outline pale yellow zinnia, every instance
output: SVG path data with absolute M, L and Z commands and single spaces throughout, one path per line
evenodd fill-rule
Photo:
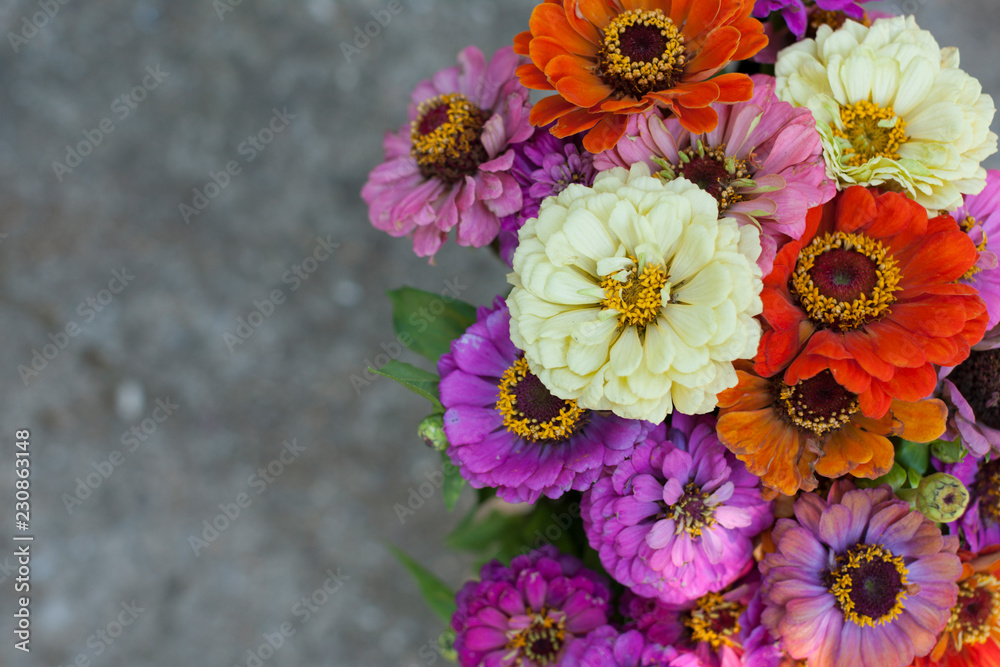
M 609 410 L 622 417 L 660 422 L 675 409 L 689 415 L 710 412 L 716 405 L 716 394 L 738 383 L 732 361 L 754 357 L 762 330 L 754 316 L 761 312 L 761 272 L 756 263 L 761 249 L 758 230 L 750 224 L 740 228 L 732 218 L 719 219 L 716 199 L 686 179 L 665 182 L 652 176 L 646 164 L 637 163 L 628 170 L 619 167 L 599 174 L 592 187 L 573 185 L 543 202 L 538 216 L 522 228 L 509 280 L 514 287 L 508 299 L 513 343 L 523 350 L 531 371 L 559 398 L 576 400 L 583 409 Z
M 877 20 L 870 28 L 850 20 L 835 32 L 828 26 L 820 26 L 815 39 L 803 40 L 781 51 L 776 64 L 776 92 L 782 100 L 811 109 L 823 141 L 829 176 L 843 188 L 856 184 L 877 186 L 906 193 L 933 213 L 956 210 L 962 203 L 962 194 L 978 194 L 985 186 L 985 174 L 980 162 L 997 150 L 997 135 L 989 130 L 996 109 L 991 96 L 982 93 L 981 83 L 960 69 L 957 48 L 941 49 L 930 32 L 920 29 L 912 16 Z

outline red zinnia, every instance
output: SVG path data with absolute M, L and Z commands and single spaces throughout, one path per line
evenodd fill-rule
M 924 208 L 899 193 L 875 194 L 855 185 L 824 206 L 810 210 L 806 232 L 800 240 L 787 243 L 778 253 L 772 273 L 764 279 L 763 294 L 765 329 L 755 362 L 755 370 L 765 378 L 784 370 L 784 381 L 789 387 L 829 369 L 838 383 L 857 396 L 862 413 L 876 419 L 888 412 L 893 398 L 913 403 L 930 395 L 938 381 L 934 364 L 953 367 L 968 357 L 970 346 L 981 340 L 987 324 L 986 306 L 975 288 L 955 282 L 975 264 L 979 252 L 952 217 L 945 215 L 929 219 Z
M 555 90 L 558 94 L 540 100 L 531 111 L 531 123 L 542 126 L 558 119 L 551 133 L 563 137 L 589 130 L 583 142 L 586 149 L 594 154 L 612 148 L 624 133 L 629 114 L 640 113 L 657 104 L 673 111 L 684 128 L 695 134 L 713 131 L 719 119 L 711 104 L 744 102 L 752 97 L 753 85 L 747 74 L 730 73 L 712 78 L 731 61 L 752 57 L 768 43 L 761 23 L 750 16 L 754 0 L 547 0 L 533 10 L 529 30 L 515 37 L 515 51 L 532 59 L 517 70 L 522 84 L 530 89 Z

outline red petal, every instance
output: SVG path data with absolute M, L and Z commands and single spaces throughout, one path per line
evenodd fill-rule
M 750 100 L 753 96 L 754 86 L 752 79 L 747 75 L 738 73 L 728 73 L 712 78 L 710 82 L 715 83 L 719 88 L 719 96 L 717 102 L 728 104 L 746 101 Z
M 601 121 L 584 137 L 583 144 L 584 148 L 594 154 L 613 148 L 618 141 L 623 135 L 627 126 L 627 116 L 605 115 Z
M 579 108 L 558 95 L 550 95 L 539 100 L 532 108 L 530 114 L 530 120 L 533 125 L 540 126 L 546 125 L 555 120 Z
M 855 231 L 875 218 L 878 212 L 874 197 L 864 188 L 860 186 L 851 186 L 841 194 L 839 198 L 835 200 L 836 204 L 836 230 L 850 233 Z
M 911 402 L 919 401 L 929 396 L 933 391 L 937 382 L 937 374 L 932 364 L 927 363 L 917 368 L 898 368 L 892 380 L 885 384 L 886 391 L 895 398 Z
M 732 26 L 723 26 L 712 31 L 708 35 L 697 54 L 685 67 L 685 72 L 695 79 L 700 79 L 715 73 L 730 62 L 739 45 L 740 39 L 740 32 Z
M 599 123 L 603 119 L 603 114 L 593 114 L 584 109 L 577 109 L 561 117 L 551 131 L 554 136 L 562 138 L 582 132 L 590 129 Z
M 553 83 L 560 94 L 567 100 L 583 108 L 588 108 L 596 105 L 611 95 L 612 89 L 584 69 L 571 56 L 558 56 L 551 60 L 545 70 L 546 74 Z
M 694 134 L 699 134 L 711 132 L 717 127 L 719 119 L 716 111 L 710 107 L 691 109 L 684 107 L 678 103 L 674 103 L 673 109 L 682 127 Z
M 536 37 L 545 36 L 553 38 L 563 45 L 570 52 L 585 56 L 595 56 L 598 51 L 598 45 L 579 33 L 575 27 L 569 21 L 564 7 L 550 3 L 546 3 L 537 6 L 532 13 L 529 24 L 531 31 Z

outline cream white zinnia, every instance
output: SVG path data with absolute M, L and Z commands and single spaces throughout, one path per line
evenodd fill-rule
M 755 355 L 761 331 L 754 317 L 762 311 L 759 231 L 752 224 L 739 228 L 735 219 L 719 219 L 716 199 L 686 179 L 665 182 L 652 176 L 643 162 L 628 169 L 616 168 L 600 173 L 591 188 L 575 184 L 543 202 L 539 214 L 522 228 L 509 279 L 514 288 L 507 300 L 511 315 L 511 339 L 524 352 L 530 369 L 554 395 L 593 410 L 609 410 L 622 417 L 660 422 L 674 409 L 691 415 L 709 412 L 717 405 L 717 393 L 738 383 L 732 362 Z
M 854 184 L 882 186 L 890 190 L 906 192 L 935 216 L 939 210 L 952 211 L 962 204 L 962 195 L 979 193 L 985 186 L 985 171 L 979 164 L 997 150 L 997 136 L 989 130 L 996 109 L 991 97 L 982 93 L 981 83 L 959 68 L 959 54 L 956 48 L 941 49 L 929 31 L 921 30 L 912 16 L 877 20 L 870 28 L 849 20 L 837 31 L 821 25 L 815 39 L 803 40 L 781 51 L 776 64 L 776 92 L 782 100 L 811 109 L 823 141 L 829 176 L 844 188 Z

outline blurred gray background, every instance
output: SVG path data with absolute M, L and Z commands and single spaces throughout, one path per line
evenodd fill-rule
M 409 242 L 372 230 L 358 193 L 368 171 L 381 160 L 381 134 L 404 123 L 408 94 L 417 82 L 445 66 L 470 42 L 490 53 L 527 25 L 532 0 L 400 0 L 403 9 L 364 48 L 348 57 L 343 49 L 389 0 L 27 0 L 0 3 L 0 261 L 0 442 L 0 509 L 0 665 L 229 666 L 255 664 L 290 666 L 428 666 L 444 662 L 432 648 L 441 628 L 385 545 L 398 544 L 456 586 L 471 574 L 466 561 L 447 553 L 440 541 L 459 516 L 445 513 L 438 490 L 402 522 L 393 506 L 408 503 L 440 463 L 414 436 L 428 404 L 382 377 L 362 386 L 366 366 L 394 344 L 387 290 L 407 283 L 437 292 L 456 285 L 462 299 L 482 305 L 504 288 L 504 267 L 487 252 L 446 247 L 433 267 L 413 256 Z M 960 46 L 964 68 L 1000 98 L 1000 44 L 995 33 L 996 0 L 908 0 L 882 5 L 910 11 L 946 45 Z M 15 429 L 30 428 L 33 473 L 32 652 L 27 656 L 13 649 L 13 444 Z M 265 310 L 245 336 L 238 339 L 237 320 Z M 311 261 L 320 240 L 337 247 L 326 261 Z M 206 205 L 187 224 L 180 206 Z M 264 302 L 276 289 L 285 299 L 269 308 Z M 279 649 L 259 651 L 269 635 Z M 87 155 L 66 156 L 83 141 Z M 204 522 L 226 527 L 214 536 Z

